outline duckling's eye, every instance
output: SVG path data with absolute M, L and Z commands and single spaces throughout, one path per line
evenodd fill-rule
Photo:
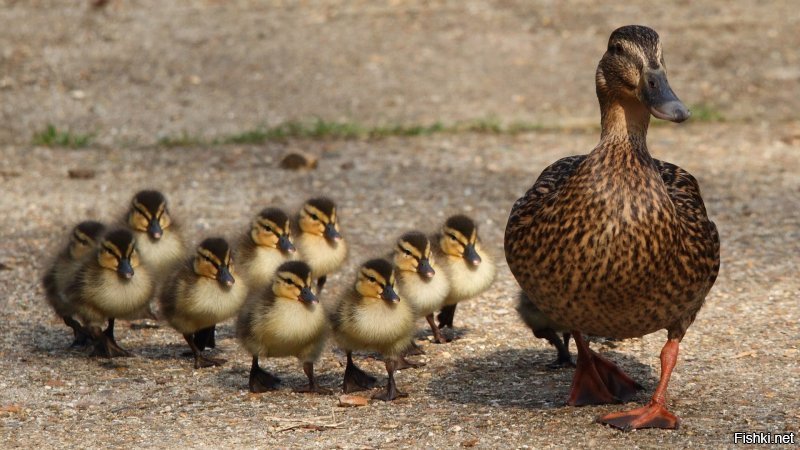
M 320 221 L 319 217 L 315 214 L 311 213 L 313 214 L 310 214 L 311 219 L 316 221 Z
M 451 234 L 447 234 L 448 238 L 452 241 L 457 241 L 456 237 L 453 235 Z
M 410 256 L 412 255 L 411 252 L 404 248 L 403 247 L 402 251 L 405 255 Z
M 619 43 L 614 43 L 612 47 L 612 51 L 617 54 L 621 54 L 624 53 L 624 47 Z
M 270 232 L 274 232 L 272 228 L 268 225 L 261 224 L 261 226 L 265 231 Z
M 377 279 L 373 278 L 375 277 L 370 276 L 366 276 L 366 277 L 370 282 L 378 284 L 376 283 L 378 283 Z

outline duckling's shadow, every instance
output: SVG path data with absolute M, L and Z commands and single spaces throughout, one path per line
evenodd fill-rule
M 271 358 L 261 358 L 260 367 L 281 380 L 275 393 L 287 393 L 307 385 L 308 380 L 303 371 L 302 366 L 295 358 L 288 358 L 276 364 Z M 250 366 L 233 363 L 229 363 L 218 372 L 216 379 L 218 385 L 227 391 L 234 390 L 248 390 Z M 329 389 L 334 393 L 338 393 L 341 386 L 341 374 L 331 371 L 315 371 L 316 382 L 322 387 Z M 263 395 L 270 395 L 269 391 Z
M 573 368 L 550 369 L 546 366 L 554 359 L 555 353 L 549 349 L 505 349 L 483 356 L 467 357 L 457 360 L 441 375 L 433 377 L 427 389 L 430 395 L 460 404 L 477 404 L 495 407 L 505 407 L 543 409 L 559 408 L 565 406 L 574 372 Z M 641 401 L 648 398 L 658 380 L 654 377 L 650 367 L 626 355 L 612 351 L 603 353 L 603 356 L 617 364 L 625 372 L 644 387 L 632 401 Z

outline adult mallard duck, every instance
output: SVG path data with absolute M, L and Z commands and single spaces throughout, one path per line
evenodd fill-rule
M 719 272 L 719 236 L 715 224 L 708 219 L 697 181 L 689 173 L 675 165 L 653 159 L 647 150 L 646 137 L 650 116 L 681 123 L 691 114 L 668 85 L 660 40 L 655 30 L 641 26 L 626 26 L 613 31 L 596 73 L 596 85 L 601 111 L 601 140 L 589 154 L 564 158 L 545 169 L 530 190 L 512 208 L 505 234 L 505 254 L 511 271 L 531 301 L 549 318 L 573 331 L 578 350 L 577 366 L 568 402 L 571 406 L 627 401 L 640 387 L 614 365 L 590 350 L 582 333 L 618 338 L 638 337 L 665 328 L 669 338 L 661 353 L 661 378 L 650 403 L 645 407 L 601 417 L 597 421 L 627 430 L 646 427 L 677 428 L 679 420 L 665 408 L 665 391 L 676 361 L 680 342 L 701 307 Z

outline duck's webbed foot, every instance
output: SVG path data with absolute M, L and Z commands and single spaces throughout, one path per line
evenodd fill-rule
M 624 431 L 629 431 L 635 429 L 648 428 L 677 429 L 679 425 L 679 419 L 664 407 L 664 406 L 651 401 L 647 406 L 642 407 L 623 412 L 613 413 L 604 416 L 597 419 L 598 423 L 609 425 Z
M 343 384 L 343 393 L 349 393 L 369 389 L 373 387 L 378 380 L 374 377 L 369 375 L 359 368 L 353 363 L 351 352 L 347 352 L 347 364 L 344 375 Z
M 416 362 L 408 360 L 404 357 L 400 357 L 396 363 L 395 370 L 399 370 L 411 368 L 418 368 L 422 367 L 427 364 L 423 362 Z
M 657 387 L 649 404 L 643 407 L 627 411 L 609 414 L 597 419 L 598 423 L 606 424 L 627 431 L 635 429 L 648 428 L 677 429 L 679 425 L 679 419 L 665 408 L 667 384 L 677 361 L 679 338 L 668 340 L 661 352 L 661 376 Z
M 258 357 L 254 355 L 252 362 L 249 379 L 249 383 L 248 383 L 250 391 L 254 393 L 261 393 L 277 389 L 280 382 L 280 380 L 262 369 L 258 364 Z
M 568 401 L 568 405 L 577 406 L 626 402 L 636 395 L 637 391 L 643 389 L 640 385 L 629 377 L 614 364 L 589 349 L 581 334 L 577 332 L 573 332 L 578 349 L 578 360 Z
M 412 340 L 405 352 L 405 354 L 409 356 L 424 355 L 426 354 L 424 350 L 417 344 Z
M 90 334 L 83 327 L 78 321 L 71 317 L 63 318 L 65 324 L 70 327 L 73 331 L 74 339 L 70 346 L 71 348 L 82 347 L 86 346 L 92 342 Z
M 124 357 L 131 356 L 131 353 L 121 347 L 103 331 L 98 327 L 91 327 L 89 330 L 91 336 L 94 343 L 94 349 L 90 355 L 92 356 L 105 358 Z
M 194 356 L 194 368 L 197 369 L 224 365 L 223 364 L 227 361 L 224 359 L 218 359 L 209 357 L 202 355 L 200 350 L 195 343 L 195 336 L 192 334 L 184 334 L 183 336 L 190 347 Z
M 384 401 L 392 401 L 399 397 L 408 397 L 407 393 L 399 391 L 396 386 L 394 376 L 394 371 L 396 370 L 397 362 L 393 359 L 387 358 L 385 362 L 388 375 L 388 380 L 386 389 L 373 395 L 372 398 Z
M 320 386 L 316 383 L 313 367 L 313 363 L 307 362 L 303 366 L 304 371 L 308 379 L 308 384 L 300 388 L 293 389 L 296 393 L 313 393 L 325 395 L 333 394 L 331 390 Z

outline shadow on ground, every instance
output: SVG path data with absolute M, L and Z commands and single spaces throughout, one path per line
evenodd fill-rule
M 433 378 L 427 389 L 430 395 L 460 404 L 474 404 L 497 407 L 517 407 L 539 409 L 550 409 L 563 407 L 566 402 L 574 370 L 570 368 L 548 369 L 546 365 L 554 359 L 554 351 L 535 349 L 505 349 L 486 355 L 462 358 L 447 366 L 440 375 Z M 653 375 L 651 368 L 626 355 L 614 351 L 603 353 L 603 356 L 616 363 L 634 379 L 645 387 L 632 401 L 639 402 L 647 399 L 658 380 Z

